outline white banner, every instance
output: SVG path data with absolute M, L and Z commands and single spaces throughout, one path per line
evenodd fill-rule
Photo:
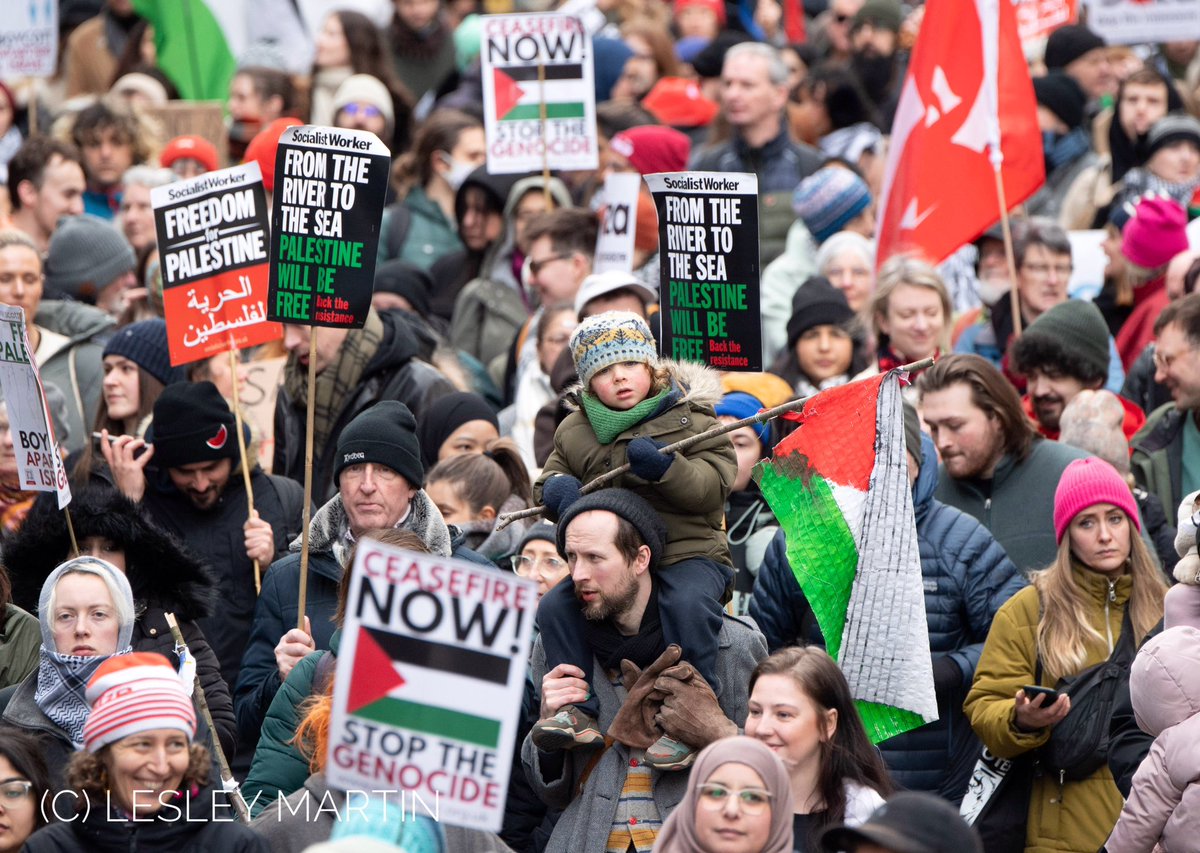
M 584 170 L 598 168 L 598 152 L 595 130 L 595 98 L 591 36 L 577 17 L 559 14 L 483 15 L 482 72 L 488 173 L 509 174 L 543 170 Z
M 56 70 L 58 41 L 58 0 L 10 0 L 3 4 L 3 12 L 0 16 L 0 80 L 12 81 L 20 77 L 49 77 L 54 75 Z
M 537 596 L 535 583 L 479 565 L 385 546 L 368 538 L 357 543 L 336 674 L 326 773 L 331 787 L 357 792 L 368 791 L 399 804 L 396 821 L 423 815 L 458 826 L 497 832 L 501 827 L 524 690 Z
M 70 502 L 71 494 L 63 461 L 56 438 L 36 365 L 30 355 L 32 349 L 27 336 L 23 308 L 0 305 L 0 379 L 16 456 L 22 490 L 56 492 L 60 510 Z
M 1192 0 L 1093 0 L 1088 5 L 1087 26 L 1111 44 L 1135 44 L 1200 39 L 1200 3 Z
M 603 196 L 605 203 L 601 226 L 597 239 L 593 269 L 596 273 L 612 270 L 632 272 L 634 265 L 633 255 L 636 232 L 636 222 L 639 192 L 642 184 L 641 176 L 636 173 L 610 173 L 605 180 Z

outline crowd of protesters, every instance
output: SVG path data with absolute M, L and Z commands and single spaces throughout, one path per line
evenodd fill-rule
M 0 851 L 373 849 L 366 840 L 336 842 L 332 812 L 305 820 L 293 806 L 309 797 L 346 805 L 324 771 L 350 563 L 362 537 L 536 581 L 539 613 L 501 832 L 401 826 L 392 849 L 596 853 L 1169 851 L 1195 850 L 1196 721 L 1200 706 L 1200 258 L 1188 222 L 1200 213 L 1200 41 L 1114 46 L 1078 22 L 1025 41 L 1047 180 L 1011 213 L 1012 262 L 999 224 L 940 261 L 876 252 L 890 134 L 925 6 L 889 0 L 603 0 L 568 4 L 591 31 L 598 167 L 588 171 L 491 174 L 480 61 L 484 13 L 555 11 L 553 0 L 359 0 L 238 4 L 247 36 L 229 76 L 220 131 L 200 120 L 178 136 L 180 86 L 141 0 L 59 0 L 59 70 L 53 77 L 0 80 L 0 300 L 21 308 L 73 492 L 69 521 L 51 495 L 23 489 L 7 409 L 0 413 Z M 302 123 L 370 131 L 392 152 L 371 309 L 361 329 L 285 325 L 282 340 L 179 367 L 170 362 L 151 190 L 230 165 L 257 161 L 270 194 L 280 135 Z M 873 745 L 815 613 L 784 530 L 752 473 L 795 425 L 779 419 L 712 436 L 713 427 L 927 358 L 904 391 L 904 438 L 938 719 Z M 688 171 L 753 172 L 758 180 L 762 373 L 730 373 L 662 358 L 658 221 L 644 183 L 637 201 L 632 269 L 593 271 L 607 175 Z M 272 415 L 246 426 L 242 452 L 232 400 L 253 367 L 280 362 Z M 255 819 L 234 821 L 215 753 L 225 756 Z M 982 813 L 971 810 L 988 757 L 1010 760 Z M 305 512 L 309 510 L 307 590 L 299 593 Z M 587 482 L 624 464 L 629 472 L 591 494 Z M 502 515 L 543 504 L 544 515 L 501 526 Z M 190 651 L 179 654 L 166 616 L 173 613 Z M 192 679 L 204 689 L 208 721 L 193 697 Z M 685 452 L 661 449 L 700 436 Z

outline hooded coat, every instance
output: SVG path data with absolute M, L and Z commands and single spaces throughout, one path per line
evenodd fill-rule
M 508 353 L 516 336 L 530 317 L 534 298 L 526 292 L 513 269 L 513 261 L 516 245 L 515 209 L 519 201 L 530 191 L 541 191 L 546 184 L 540 175 L 520 180 L 512 186 L 504 209 L 505 233 L 488 251 L 481 264 L 479 277 L 464 286 L 455 303 L 451 324 L 450 339 L 454 347 L 471 355 L 486 365 L 497 357 Z M 560 180 L 552 178 L 548 185 L 556 209 L 574 206 L 568 190 Z
M 106 312 L 94 307 L 75 302 L 48 300 L 42 302 L 36 313 L 35 323 L 40 327 L 67 338 L 66 342 L 54 348 L 41 344 L 37 356 L 41 380 L 58 387 L 67 400 L 67 436 L 61 443 L 71 454 L 80 451 L 90 442 L 89 432 L 97 414 L 101 398 L 103 374 L 102 356 L 105 343 L 98 339 L 111 332 L 116 323 Z
M 251 747 L 258 742 L 263 720 L 281 682 L 273 649 L 286 632 L 297 625 L 301 539 L 297 537 L 290 545 L 290 554 L 274 562 L 264 577 L 234 694 L 234 708 L 244 747 Z M 335 629 L 333 618 L 337 608 L 338 588 L 351 542 L 347 537 L 349 522 L 339 493 L 316 512 L 309 526 L 309 558 L 305 612 L 311 623 L 311 635 L 317 650 L 328 649 Z M 433 554 L 444 557 L 454 556 L 496 568 L 492 564 L 459 545 L 461 532 L 445 524 L 437 508 L 423 490 L 418 490 L 410 503 L 410 513 L 400 527 L 419 535 Z
M 93 536 L 111 540 L 124 550 L 126 565 L 125 574 L 133 593 L 136 614 L 131 643 L 134 652 L 157 652 L 174 661 L 175 644 L 164 614 L 173 612 L 197 666 L 197 671 L 223 749 L 231 756 L 236 744 L 236 729 L 230 690 L 221 676 L 218 659 L 196 620 L 214 616 L 217 593 L 213 573 L 196 555 L 142 515 L 136 505 L 115 491 L 99 488 L 77 490 L 70 506 L 75 532 L 80 541 Z M 30 515 L 21 530 L 3 544 L 4 564 L 10 568 L 13 602 L 36 615 L 42 584 L 67 556 L 68 533 L 62 512 L 39 505 Z
M 627 472 L 607 486 L 628 489 L 645 499 L 659 514 L 667 528 L 667 542 L 660 564 L 668 566 L 693 557 L 703 557 L 731 567 L 732 561 L 724 531 L 724 505 L 737 472 L 736 457 L 728 434 L 706 439 L 678 453 L 662 479 L 652 483 Z M 700 364 L 663 360 L 659 363 L 667 368 L 677 393 L 668 396 L 655 414 L 619 434 L 610 444 L 600 444 L 585 412 L 579 407 L 564 419 L 555 433 L 554 448 L 534 486 L 534 504 L 542 503 L 542 487 L 550 477 L 561 474 L 574 476 L 584 484 L 627 462 L 627 446 L 637 436 L 647 436 L 662 444 L 671 444 L 718 426 L 714 408 L 723 395 L 718 373 Z M 566 394 L 578 404 L 583 389 L 578 385 Z
M 1196 817 L 1200 809 L 1200 733 L 1200 628 L 1180 625 L 1163 632 L 1146 643 L 1132 666 L 1129 686 L 1138 727 L 1155 738 L 1149 752 L 1134 775 L 1131 791 L 1116 825 L 1105 846 L 1109 853 L 1132 853 L 1159 848 L 1167 853 L 1195 849 Z
M 396 400 L 404 403 L 418 419 L 429 402 L 455 389 L 442 373 L 422 359 L 419 342 L 409 326 L 396 318 L 393 312 L 379 312 L 385 331 L 379 346 L 364 369 L 356 390 L 349 394 L 334 420 L 330 434 L 335 436 L 360 413 L 381 400 Z M 286 383 L 279 388 L 276 405 L 274 428 L 275 447 L 273 472 L 303 483 L 306 409 L 289 395 Z M 327 501 L 337 492 L 333 472 L 336 456 L 336 441 L 314 449 L 313 472 L 313 495 L 315 503 Z

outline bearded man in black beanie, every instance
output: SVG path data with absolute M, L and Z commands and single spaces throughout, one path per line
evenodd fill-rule
M 462 546 L 462 532 L 446 524 L 436 506 L 423 490 L 425 473 L 413 414 L 403 403 L 383 400 L 360 414 L 340 432 L 333 458 L 333 476 L 338 492 L 315 513 L 309 526 L 309 563 L 304 630 L 296 629 L 299 592 L 300 538 L 291 541 L 290 552 L 273 564 L 264 581 L 233 697 L 242 742 L 256 743 L 263 719 L 276 692 L 295 664 L 312 651 L 329 649 L 334 629 L 332 618 L 337 606 L 337 590 L 351 549 L 360 536 L 378 528 L 399 528 L 418 534 L 435 556 L 465 559 L 495 568 L 494 564 Z
M 257 558 L 263 571 L 279 556 L 287 553 L 288 545 L 301 530 L 303 489 L 291 479 L 267 474 L 258 466 L 252 447 L 248 449 L 255 516 L 250 517 L 233 412 L 212 382 L 170 384 L 155 401 L 153 422 L 146 437 L 153 449 L 145 469 L 145 487 L 139 501 L 150 519 L 188 545 L 212 570 L 222 603 L 213 615 L 197 620 L 218 659 L 222 677 L 230 687 L 236 683 L 257 600 L 253 564 Z M 247 745 L 252 756 L 254 742 Z

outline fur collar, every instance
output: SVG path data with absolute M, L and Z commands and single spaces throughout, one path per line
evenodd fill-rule
M 335 494 L 311 519 L 309 530 L 309 543 L 310 553 L 331 552 L 339 564 L 344 565 L 350 543 L 345 534 L 348 529 L 349 522 L 340 494 Z M 452 536 L 437 507 L 421 488 L 415 494 L 410 504 L 410 514 L 401 527 L 420 536 L 432 553 L 444 557 L 450 557 L 452 550 Z M 298 537 L 289 544 L 289 551 L 296 553 L 300 552 L 302 539 Z
M 703 408 L 713 409 L 723 396 L 720 375 L 717 371 L 703 364 L 660 358 L 659 365 L 666 368 L 670 376 L 682 390 L 683 394 L 678 403 L 687 403 Z M 568 387 L 564 393 L 564 404 L 571 411 L 581 410 L 580 396 L 583 390 L 582 384 L 577 381 Z

